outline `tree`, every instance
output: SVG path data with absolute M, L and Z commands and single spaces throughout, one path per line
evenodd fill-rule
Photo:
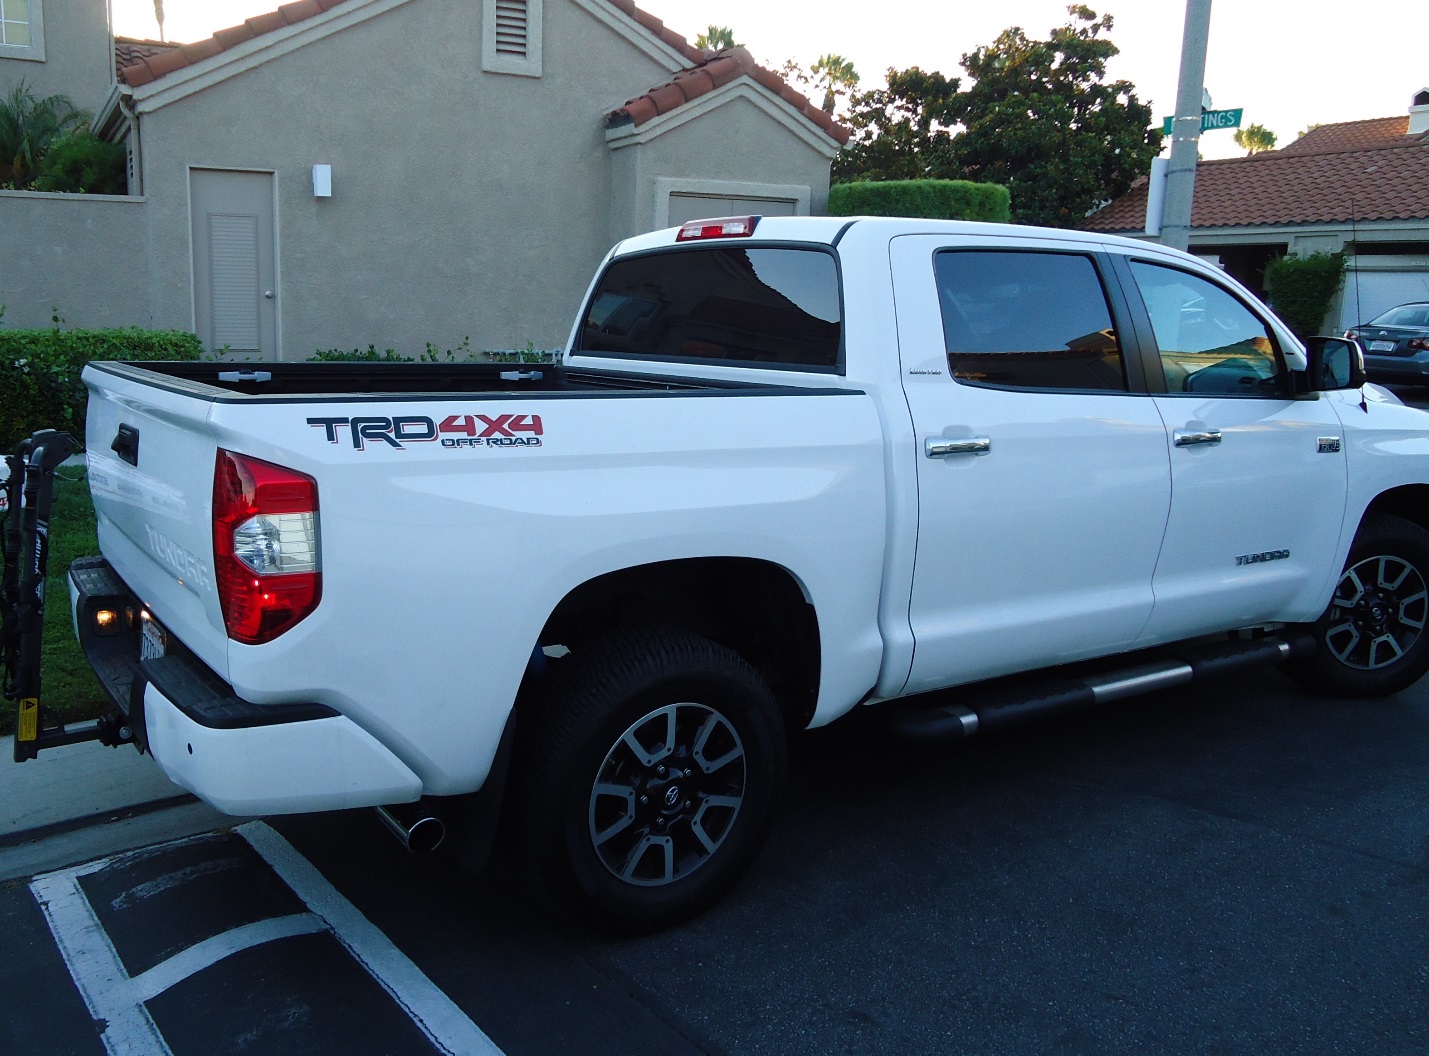
M 849 144 L 834 160 L 832 174 L 834 181 L 957 178 L 951 156 L 953 127 L 957 122 L 959 80 L 914 67 L 906 70 L 887 70 L 887 87 L 854 95 L 846 122 L 854 134 Z
M 39 173 L 44 156 L 56 139 L 86 124 L 90 115 L 76 107 L 68 97 L 54 94 L 38 100 L 22 79 L 0 103 L 0 184 L 22 189 L 31 184 Z
M 734 41 L 732 30 L 728 27 L 710 25 L 705 33 L 701 33 L 696 39 L 695 46 L 701 50 L 716 51 L 728 49 L 741 46 Z
M 1073 227 L 1102 201 L 1122 195 L 1158 154 L 1163 136 L 1128 81 L 1105 81 L 1107 61 L 1119 52 L 1106 36 L 1114 21 L 1079 4 L 1067 8 L 1071 17 L 1044 40 L 1031 40 L 1019 26 L 1006 29 L 994 42 L 961 57 L 970 84 L 959 91 L 959 81 L 919 70 L 889 71 L 889 89 L 856 95 L 848 122 L 856 132 L 852 144 L 835 163 L 835 179 L 946 178 L 998 183 L 1010 189 L 1015 220 L 1026 223 Z
M 1247 151 L 1247 156 L 1274 149 L 1277 137 L 1274 133 L 1264 126 L 1259 124 L 1251 124 L 1242 128 L 1238 128 L 1234 134 L 1234 142 L 1240 147 Z
M 1071 5 L 1069 23 L 1053 30 L 1046 41 L 1029 39 L 1018 26 L 1004 31 L 994 42 L 963 57 L 962 64 L 973 83 L 959 98 L 963 129 L 952 145 L 959 178 L 1006 185 L 1012 194 L 1014 217 L 1021 222 L 1073 227 L 1102 201 L 1123 195 L 1137 177 L 1148 170 L 1161 145 L 1162 133 L 1152 126 L 1151 108 L 1138 100 L 1129 81 L 1105 82 L 1106 64 L 1119 50 L 1104 36 L 1114 26 L 1111 15 L 1099 17 L 1085 5 Z
M 159 37 L 160 41 L 164 41 L 164 24 L 165 18 L 163 0 L 154 0 L 154 5 L 155 15 L 159 30 Z

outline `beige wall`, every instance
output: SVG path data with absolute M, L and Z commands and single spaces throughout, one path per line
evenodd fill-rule
M 112 48 L 105 0 L 30 0 L 43 4 L 43 62 L 14 57 L 19 52 L 0 48 L 0 93 L 8 94 L 22 79 L 37 98 L 55 94 L 67 95 L 75 105 L 93 113 L 100 109 L 114 81 Z
M 814 212 L 823 211 L 829 160 L 752 103 L 736 99 L 633 149 L 612 150 L 606 140 L 603 113 L 668 78 L 680 61 L 657 59 L 570 0 L 544 0 L 542 78 L 481 72 L 481 4 L 470 0 L 411 0 L 366 20 L 297 47 L 252 48 L 251 66 L 184 95 L 185 70 L 135 90 L 140 126 L 144 200 L 124 231 L 94 229 L 96 267 L 56 274 L 57 255 L 35 252 L 25 259 L 44 274 L 26 282 L 25 293 L 54 289 L 67 317 L 112 316 L 166 328 L 194 327 L 189 180 L 193 167 L 275 173 L 279 339 L 282 358 L 303 361 L 320 348 L 392 347 L 415 356 L 427 342 L 453 349 L 469 336 L 472 348 L 561 347 L 592 273 L 615 237 L 651 227 L 656 182 L 671 178 L 808 186 Z M 0 249 L 79 238 L 69 222 L 26 213 L 19 227 L 6 223 Z M 312 165 L 332 165 L 333 197 L 318 200 L 312 194 Z M 124 295 L 111 300 L 104 277 L 111 267 Z M 4 270 L 0 298 L 21 289 Z
M 149 311 L 148 271 L 144 266 L 144 204 L 142 199 L 110 196 L 42 194 L 0 191 L 0 303 L 4 308 L 3 327 L 50 327 L 53 305 L 69 327 L 151 326 L 156 322 Z
M 733 97 L 693 119 L 650 137 L 637 134 L 613 151 L 614 174 L 610 232 L 613 240 L 668 224 L 666 203 L 671 190 L 749 199 L 798 200 L 796 215 L 821 215 L 827 211 L 831 141 L 821 149 L 787 127 L 767 109 L 780 104 L 759 105 L 743 95 Z M 822 133 L 809 124 L 815 143 Z
M 185 327 L 193 323 L 188 206 L 188 167 L 272 170 L 276 173 L 280 336 L 283 359 L 306 359 L 316 348 L 391 347 L 416 355 L 428 340 L 444 348 L 470 337 L 473 348 L 561 346 L 592 271 L 608 247 L 610 164 L 603 132 L 602 109 L 667 78 L 668 72 L 571 3 L 545 3 L 543 78 L 480 73 L 480 5 L 464 0 L 416 0 L 140 117 L 156 318 Z M 333 197 L 314 199 L 310 171 L 315 162 L 333 166 Z

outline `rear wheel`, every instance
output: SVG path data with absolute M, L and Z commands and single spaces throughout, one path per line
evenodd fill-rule
M 1429 670 L 1429 634 L 1425 633 L 1429 615 L 1429 532 L 1413 523 L 1394 516 L 1376 515 L 1366 518 L 1359 530 L 1327 611 L 1312 627 L 1318 646 L 1315 656 L 1291 669 L 1293 676 L 1315 689 L 1346 696 L 1378 696 L 1394 693 L 1414 683 Z
M 523 724 L 522 838 L 535 878 L 559 904 L 582 922 L 623 931 L 644 931 L 669 926 L 710 906 L 743 874 L 765 838 L 783 779 L 785 748 L 782 717 L 773 696 L 754 670 L 735 653 L 695 635 L 654 633 L 618 635 L 580 649 L 557 666 Z

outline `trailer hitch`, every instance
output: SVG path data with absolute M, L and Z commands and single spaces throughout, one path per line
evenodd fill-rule
M 70 434 L 43 429 L 18 444 L 15 453 L 4 457 L 9 473 L 3 487 L 6 503 L 3 548 L 3 574 L 0 578 L 0 657 L 3 661 L 3 695 L 18 704 L 18 720 L 13 752 L 16 763 L 34 758 L 42 748 L 90 740 L 121 743 L 126 733 L 113 717 L 66 728 L 66 724 L 41 702 L 41 662 L 49 534 L 55 470 L 78 449 Z

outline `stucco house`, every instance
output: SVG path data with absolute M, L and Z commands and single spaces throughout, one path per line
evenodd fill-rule
M 1332 307 L 1323 329 L 1334 333 L 1405 301 L 1429 299 L 1429 87 L 1414 93 L 1407 115 L 1320 125 L 1281 149 L 1239 158 L 1199 162 L 1196 174 L 1189 250 L 1213 259 L 1252 289 L 1262 290 L 1265 263 L 1287 253 L 1346 252 L 1349 266 L 1343 293 Z M 1125 195 L 1087 217 L 1083 228 L 1141 237 L 1146 229 L 1147 181 L 1143 178 Z
M 30 12 L 44 17 L 42 57 L 0 57 L 0 90 L 24 74 L 33 86 L 73 47 L 85 57 L 43 83 L 96 111 L 96 128 L 130 147 L 130 196 L 109 198 L 0 192 L 0 298 L 8 325 L 47 325 L 53 304 L 71 325 L 138 325 L 195 329 L 208 348 L 251 359 L 305 359 L 318 348 L 393 347 L 409 355 L 470 340 L 471 348 L 559 347 L 591 275 L 613 240 L 695 217 L 739 212 L 819 213 L 826 205 L 830 162 L 849 135 L 821 110 L 740 50 L 703 53 L 627 0 L 301 0 L 182 47 L 111 38 L 103 0 L 30 0 Z

